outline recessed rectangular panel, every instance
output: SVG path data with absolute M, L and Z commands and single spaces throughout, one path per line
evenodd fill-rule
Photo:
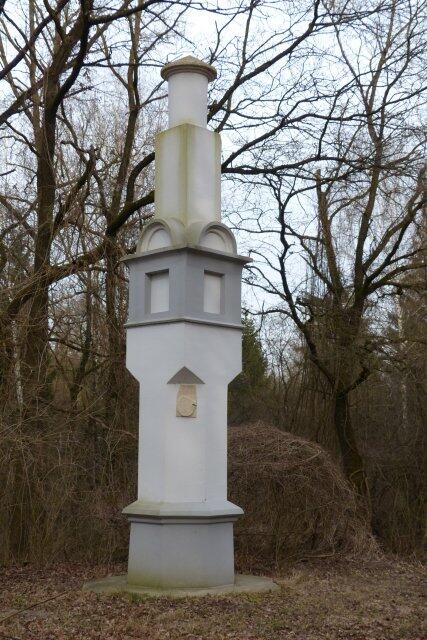
M 222 313 L 223 301 L 223 275 L 209 272 L 204 272 L 204 304 L 203 308 L 206 313 L 218 314 Z
M 150 291 L 149 297 L 150 303 L 150 313 L 154 313 L 167 312 L 169 309 L 169 271 L 164 271 L 158 273 L 148 274 Z

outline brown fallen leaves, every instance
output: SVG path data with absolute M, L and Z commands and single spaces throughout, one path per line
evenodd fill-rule
M 172 600 L 167 598 L 147 599 L 125 596 L 109 596 L 83 592 L 79 589 L 84 581 L 112 573 L 124 573 L 124 565 L 90 567 L 73 564 L 58 564 L 45 569 L 29 566 L 0 569 L 0 621 L 0 639 L 39 640 L 202 640 L 262 640 L 424 640 L 427 635 L 423 627 L 423 569 L 421 565 L 382 559 L 364 563 L 324 562 L 300 564 L 275 577 L 282 587 L 277 593 Z

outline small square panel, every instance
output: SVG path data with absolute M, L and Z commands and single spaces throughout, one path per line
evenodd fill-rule
M 221 314 L 223 309 L 223 275 L 205 271 L 204 274 L 204 300 L 203 309 L 205 313 Z

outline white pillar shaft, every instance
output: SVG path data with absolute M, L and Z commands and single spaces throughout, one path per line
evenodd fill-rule
M 220 168 L 221 158 L 221 142 L 219 134 L 191 124 L 184 124 L 156 135 L 155 213 L 156 218 L 167 219 L 171 218 L 178 219 L 186 226 L 198 221 L 206 223 L 221 220 L 221 172 Z
M 140 383 L 141 387 L 138 486 L 138 499 L 153 502 L 183 502 L 226 501 L 227 472 L 227 385 L 241 369 L 241 335 L 234 330 L 204 325 L 179 323 L 129 329 L 127 341 L 127 366 Z M 177 385 L 166 383 L 179 368 L 186 366 L 200 377 L 204 383 L 197 386 L 197 418 L 176 417 Z
M 208 78 L 200 73 L 188 72 L 176 73 L 170 76 L 168 81 L 169 103 L 169 128 L 182 124 L 188 123 L 204 127 L 206 127 L 207 121 L 207 100 Z

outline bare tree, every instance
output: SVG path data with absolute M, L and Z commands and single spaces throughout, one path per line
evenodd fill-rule
M 4 66 L 0 76 L 6 88 L 0 120 L 9 155 L 0 201 L 5 216 L 22 230 L 33 256 L 29 270 L 20 272 L 17 283 L 7 283 L 1 307 L 0 324 L 4 345 L 12 345 L 9 328 L 17 318 L 26 318 L 27 326 L 22 335 L 22 374 L 25 389 L 27 417 L 32 419 L 48 407 L 49 390 L 48 371 L 51 333 L 49 299 L 74 275 L 100 263 L 105 270 L 106 308 L 108 319 L 108 369 L 106 419 L 117 420 L 118 383 L 122 373 L 121 319 L 117 315 L 117 283 L 123 276 L 117 260 L 135 239 L 132 227 L 137 229 L 152 212 L 154 197 L 149 178 L 154 160 L 152 148 L 153 134 L 161 121 L 164 90 L 156 76 L 168 46 L 187 45 L 184 28 L 187 11 L 208 11 L 217 21 L 216 41 L 208 52 L 208 61 L 219 66 L 222 74 L 213 89 L 208 118 L 215 129 L 234 137 L 233 148 L 224 155 L 223 171 L 229 175 L 240 171 L 237 160 L 249 151 L 260 151 L 289 124 L 280 107 L 285 97 L 279 90 L 282 69 L 298 52 L 302 58 L 310 54 L 310 38 L 331 27 L 331 20 L 319 0 L 308 0 L 296 9 L 290 2 L 285 25 L 277 4 L 253 0 L 213 7 L 196 2 L 125 1 L 111 13 L 91 0 L 78 2 L 60 0 L 55 6 L 30 0 L 15 15 L 7 6 L 2 10 L 0 55 Z M 108 85 L 115 102 L 101 109 L 98 102 Z M 303 106 L 311 108 L 314 98 L 296 96 Z M 261 107 L 264 102 L 272 106 L 267 116 Z M 287 92 L 296 91 L 300 75 Z M 273 26 L 268 22 L 271 10 L 274 14 Z
M 238 228 L 250 230 L 250 245 L 265 237 L 249 280 L 266 293 L 263 310 L 291 318 L 306 343 L 303 368 L 293 355 L 294 337 L 289 325 L 270 346 L 279 354 L 278 374 L 274 379 L 274 399 L 282 391 L 282 405 L 271 410 L 284 415 L 290 405 L 299 407 L 306 421 L 323 418 L 324 404 L 300 390 L 314 378 L 308 370 L 307 353 L 322 375 L 317 391 L 331 394 L 346 472 L 361 492 L 364 487 L 362 455 L 349 418 L 349 397 L 377 366 L 386 341 L 392 342 L 379 323 L 395 292 L 421 290 L 420 265 L 425 265 L 425 238 L 418 243 L 413 239 L 422 213 L 423 138 L 418 126 L 421 91 L 421 0 L 377 0 L 370 4 L 351 0 L 238 0 L 234 3 L 187 0 L 123 0 L 112 7 L 94 0 L 11 0 L 0 5 L 0 55 L 2 163 L 0 177 L 0 365 L 2 467 L 5 489 L 1 494 L 2 525 L 16 556 L 62 545 L 57 535 L 58 512 L 69 530 L 78 507 L 81 521 L 94 523 L 93 504 L 101 502 L 104 521 L 123 504 L 134 474 L 136 395 L 124 367 L 124 324 L 127 308 L 126 275 L 119 258 L 133 249 L 141 227 L 153 213 L 154 134 L 164 126 L 165 88 L 158 78 L 161 65 L 189 50 L 218 67 L 219 77 L 211 88 L 208 125 L 223 134 L 224 206 Z M 198 14 L 214 25 L 212 40 L 194 43 L 186 19 Z M 113 515 L 102 531 L 114 541 L 118 526 Z M 90 544 L 91 529 L 85 526 L 75 535 L 82 545 Z M 263 367 L 266 386 L 273 382 Z
M 367 493 L 364 465 L 350 417 L 349 395 L 377 369 L 383 341 L 381 322 L 392 297 L 407 288 L 424 287 L 423 279 L 406 277 L 425 266 L 425 244 L 413 241 L 425 212 L 425 136 L 420 125 L 420 112 L 425 102 L 423 23 L 427 3 L 417 0 L 379 3 L 374 14 L 361 16 L 349 24 L 335 24 L 329 52 L 324 61 L 334 88 L 330 98 L 319 102 L 319 110 L 310 118 L 319 125 L 312 143 L 312 161 L 293 171 L 279 156 L 286 148 L 275 145 L 270 167 L 247 165 L 243 170 L 268 186 L 278 208 L 277 227 L 263 214 L 259 214 L 251 228 L 247 221 L 239 226 L 280 237 L 281 250 L 275 262 L 274 251 L 260 249 L 264 259 L 253 267 L 251 282 L 278 299 L 268 311 L 291 319 L 303 338 L 311 360 L 327 380 L 333 402 L 333 422 L 346 474 L 360 493 Z
M 304 74 L 302 61 L 314 53 L 316 36 L 334 26 L 320 0 L 282 3 L 274 0 L 203 3 L 197 1 L 125 0 L 111 8 L 94 0 L 12 1 L 1 6 L 0 27 L 2 164 L 0 180 L 0 346 L 2 415 L 1 436 L 8 459 L 1 462 L 8 468 L 7 489 L 0 495 L 8 539 L 16 554 L 34 553 L 38 540 L 51 540 L 58 508 L 67 522 L 73 521 L 76 504 L 85 505 L 83 497 L 90 494 L 93 506 L 97 489 L 114 488 L 103 492 L 110 500 L 128 490 L 133 471 L 131 463 L 135 440 L 135 406 L 132 382 L 124 371 L 123 326 L 126 313 L 126 276 L 118 259 L 133 248 L 142 223 L 153 213 L 153 136 L 163 124 L 165 90 L 159 80 L 159 69 L 167 59 L 189 49 L 218 67 L 219 77 L 212 90 L 208 116 L 211 127 L 224 133 L 223 172 L 228 176 L 243 175 L 239 164 L 250 151 L 262 157 L 287 126 L 296 126 L 318 97 L 311 74 Z M 197 51 L 186 33 L 186 19 L 191 11 L 208 17 L 216 26 L 212 43 L 200 42 Z M 299 59 L 298 69 L 283 92 L 282 79 Z M 51 480 L 48 502 L 43 488 Z

